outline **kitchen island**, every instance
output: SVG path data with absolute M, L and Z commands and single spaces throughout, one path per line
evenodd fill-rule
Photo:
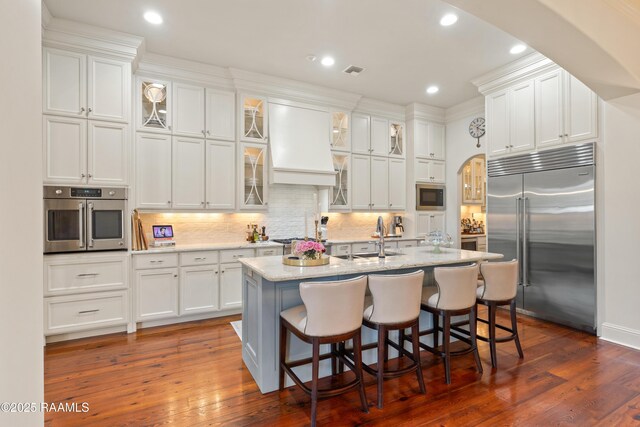
M 278 256 L 239 259 L 243 266 L 242 292 L 243 304 L 242 333 L 242 352 L 244 361 L 263 394 L 278 389 L 279 312 L 302 303 L 299 291 L 299 283 L 305 281 L 343 280 L 369 273 L 384 274 L 393 274 L 404 273 L 421 269 L 425 271 L 425 286 L 433 285 L 433 268 L 440 266 L 466 265 L 477 261 L 501 259 L 503 255 L 491 253 L 442 248 L 440 253 L 435 253 L 432 247 L 421 246 L 414 248 L 405 248 L 382 259 L 376 257 L 345 259 L 331 257 L 329 265 L 313 267 L 293 267 L 282 264 L 282 257 Z M 310 347 L 292 335 L 288 352 L 289 357 L 297 359 L 310 356 Z M 302 366 L 294 369 L 303 381 L 310 380 L 310 366 Z M 363 342 L 373 342 L 376 336 L 374 332 L 364 327 L 363 332 Z M 320 364 L 320 376 L 325 376 L 330 372 L 328 359 Z M 374 350 L 363 354 L 363 360 L 367 363 L 375 362 Z M 423 329 L 429 326 L 430 321 L 423 312 L 420 319 Z M 395 355 L 390 351 L 390 358 Z

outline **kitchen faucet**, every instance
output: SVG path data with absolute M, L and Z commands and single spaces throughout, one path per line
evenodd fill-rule
M 384 258 L 386 257 L 384 249 L 384 238 L 385 230 L 383 218 L 382 216 L 378 216 L 376 231 L 379 235 L 378 247 L 378 258 Z

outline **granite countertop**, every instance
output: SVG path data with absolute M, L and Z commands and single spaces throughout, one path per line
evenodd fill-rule
M 249 243 L 245 241 L 240 242 L 222 243 L 208 243 L 186 244 L 176 244 L 175 246 L 155 248 L 151 246 L 148 250 L 132 251 L 132 255 L 143 254 L 150 254 L 165 253 L 199 251 L 235 249 L 250 249 L 273 248 L 283 248 L 282 244 L 269 241 L 257 243 Z
M 406 248 L 394 251 L 400 255 L 394 256 L 388 256 L 384 259 L 372 258 L 367 258 L 347 260 L 331 257 L 329 265 L 312 267 L 295 267 L 282 264 L 282 256 L 273 256 L 254 258 L 242 258 L 237 260 L 264 278 L 274 282 L 352 274 L 365 273 L 370 272 L 452 264 L 502 258 L 501 254 L 442 248 L 440 253 L 433 253 L 433 247 L 422 246 L 414 248 Z
M 371 237 L 367 239 L 328 239 L 326 244 L 330 245 L 335 244 L 358 243 L 371 242 L 378 242 L 378 237 Z M 395 241 L 399 241 L 424 240 L 424 238 L 414 237 L 385 237 L 385 241 L 389 241 L 390 242 Z
M 485 237 L 486 235 L 486 233 L 461 233 L 461 236 L 464 237 Z

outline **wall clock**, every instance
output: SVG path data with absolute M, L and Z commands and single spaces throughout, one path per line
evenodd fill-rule
M 469 126 L 469 132 L 472 137 L 477 139 L 477 143 L 476 147 L 480 149 L 480 139 L 485 133 L 485 120 L 483 117 L 479 117 L 472 120 Z

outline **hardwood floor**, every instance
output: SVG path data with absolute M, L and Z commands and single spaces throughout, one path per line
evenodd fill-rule
M 513 342 L 498 345 L 498 369 L 491 369 L 488 344 L 479 342 L 480 353 L 485 370 L 483 375 L 477 374 L 472 354 L 452 359 L 452 385 L 444 384 L 443 363 L 429 353 L 422 352 L 423 369 L 428 394 L 420 395 L 415 375 L 385 381 L 385 405 L 383 411 L 375 408 L 375 377 L 365 374 L 370 414 L 360 412 L 357 391 L 319 402 L 318 425 L 400 425 L 495 426 L 500 425 L 543 426 L 552 425 L 607 426 L 640 425 L 640 352 L 602 341 L 583 333 L 519 315 L 519 328 L 525 359 L 519 360 Z M 229 323 L 239 316 L 141 330 L 134 335 L 118 334 L 47 345 L 45 352 L 45 401 L 50 402 L 89 402 L 89 413 L 46 413 L 46 426 L 137 426 L 272 425 L 293 426 L 309 424 L 310 399 L 297 387 L 262 395 L 242 363 L 240 342 Z M 506 313 L 499 313 L 500 321 L 507 322 Z

